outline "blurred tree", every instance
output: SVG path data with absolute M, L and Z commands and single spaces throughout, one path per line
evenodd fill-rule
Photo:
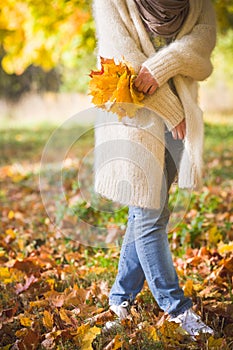
M 14 82 L 16 81 L 18 85 L 26 79 L 17 80 L 17 75 L 27 74 L 31 77 L 31 66 L 37 66 L 42 68 L 45 72 L 55 68 L 57 74 L 59 83 L 61 78 L 63 83 L 62 90 L 77 90 L 77 85 L 81 91 L 85 89 L 88 78 L 88 73 L 95 64 L 95 57 L 94 53 L 95 45 L 95 31 L 91 8 L 92 4 L 92 0 L 2 0 L 0 3 L 0 40 L 1 62 L 2 68 L 8 75 L 11 74 Z M 215 6 L 218 22 L 219 34 L 221 38 L 221 52 L 225 51 L 231 53 L 233 45 L 233 7 L 232 0 L 212 0 Z M 1 75 L 4 79 L 0 81 L 0 92 L 4 90 L 4 86 L 7 85 L 9 91 L 11 83 L 11 79 L 2 72 Z M 25 91 L 25 89 L 18 86 L 18 91 Z M 41 76 L 43 75 L 41 70 L 35 71 Z
M 0 79 L 0 94 L 15 99 L 22 93 L 32 89 L 41 91 L 47 88 L 50 90 L 57 90 L 57 82 L 61 83 L 63 90 L 85 90 L 89 72 L 95 63 L 94 53 L 95 43 L 94 23 L 91 13 L 91 0 L 2 0 L 0 3 L 0 58 L 1 62 Z
M 213 0 L 215 7 L 219 32 L 223 34 L 227 32 L 229 29 L 233 29 L 233 4 L 232 0 Z
M 218 30 L 218 37 L 217 44 L 216 48 L 214 52 L 214 62 L 215 70 L 211 80 L 214 81 L 214 80 L 226 83 L 232 90 L 233 86 L 233 73 L 232 69 L 233 61 L 233 0 L 213 0 L 215 7 L 217 20 Z
M 42 68 L 31 65 L 27 68 L 23 74 L 19 75 L 14 73 L 10 75 L 6 73 L 3 69 L 0 69 L 0 96 L 12 101 L 16 101 L 24 94 L 28 92 L 38 92 L 51 91 L 55 92 L 59 91 L 62 82 L 61 78 L 62 78 L 57 69 L 53 69 L 46 73 Z
M 95 45 L 94 34 L 93 30 L 87 30 L 92 28 L 92 23 L 90 7 L 90 1 L 79 0 L 4 0 L 0 4 L 0 41 L 5 53 L 2 62 L 3 69 L 9 74 L 15 73 L 22 74 L 28 66 L 32 64 L 40 66 L 45 70 L 49 70 L 59 64 L 64 64 L 69 66 L 75 63 L 79 49 L 87 51 L 93 50 Z M 85 37 L 85 42 L 82 38 Z

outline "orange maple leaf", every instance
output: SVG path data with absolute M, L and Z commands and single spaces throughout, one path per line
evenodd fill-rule
M 101 69 L 96 71 L 91 71 L 90 75 L 91 80 L 89 84 L 89 94 L 93 96 L 91 101 L 97 106 L 117 114 L 119 118 L 126 116 L 133 117 L 138 109 L 144 105 L 140 102 L 144 99 L 144 94 L 139 92 L 134 89 L 133 83 L 136 76 L 134 70 L 128 63 L 122 62 L 118 64 L 115 63 L 114 59 L 106 59 L 101 57 Z M 110 101 L 110 106 L 105 104 Z

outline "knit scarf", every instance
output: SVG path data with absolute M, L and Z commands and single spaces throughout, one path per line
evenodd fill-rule
M 142 19 L 147 26 L 149 30 L 158 35 L 165 38 L 171 38 L 177 35 L 181 28 L 186 18 L 189 11 L 189 0 L 134 0 L 136 3 L 139 10 L 140 15 Z

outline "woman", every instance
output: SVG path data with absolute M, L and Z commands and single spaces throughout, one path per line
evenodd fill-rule
M 179 285 L 177 275 L 173 265 L 166 230 L 169 218 L 168 203 L 168 191 L 178 171 L 178 185 L 183 188 L 199 188 L 201 183 L 203 123 L 202 114 L 197 104 L 197 82 L 206 79 L 212 72 L 210 56 L 215 44 L 216 37 L 215 16 L 210 0 L 94 0 L 94 12 L 96 24 L 98 44 L 98 57 L 113 58 L 116 62 L 124 60 L 130 63 L 138 74 L 134 82 L 134 88 L 145 94 L 144 104 L 146 110 L 135 117 L 135 124 L 108 125 L 107 119 L 96 129 L 96 156 L 103 159 L 96 166 L 95 188 L 97 192 L 110 199 L 129 205 L 129 218 L 126 232 L 122 246 L 117 276 L 109 297 L 110 309 L 121 319 L 127 317 L 130 305 L 142 288 L 146 278 L 150 289 L 160 308 L 169 314 L 169 320 L 179 323 L 190 335 L 195 336 L 201 333 L 213 333 L 212 329 L 203 323 L 198 315 L 193 312 L 191 300 L 185 296 Z M 114 142 L 120 141 L 119 153 L 115 153 L 111 161 L 109 156 L 104 160 L 104 148 L 99 146 L 110 143 L 114 137 Z M 139 151 L 143 150 L 139 166 L 135 166 L 135 160 Z M 126 150 L 127 162 L 118 159 Z M 154 122 L 146 125 L 146 119 Z M 111 327 L 113 323 L 108 323 L 105 327 Z M 130 190 L 125 185 L 130 183 Z M 147 152 L 151 157 L 148 161 Z M 100 149 L 101 156 L 97 155 Z M 162 166 L 163 172 L 159 171 Z

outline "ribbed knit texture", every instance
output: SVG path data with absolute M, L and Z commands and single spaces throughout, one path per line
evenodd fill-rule
M 190 1 L 190 11 L 186 21 L 174 42 L 156 52 L 137 10 L 134 0 L 94 0 L 94 14 L 96 22 L 98 45 L 98 55 L 107 58 L 114 58 L 116 62 L 124 60 L 130 63 L 137 72 L 142 64 L 147 67 L 159 83 L 159 87 L 153 96 L 147 96 L 143 102 L 148 111 L 143 110 L 143 120 L 152 120 L 150 126 L 140 127 L 140 112 L 131 125 L 125 125 L 120 122 L 110 125 L 111 117 L 106 116 L 96 129 L 95 191 L 108 198 L 129 205 L 153 208 L 158 207 L 162 181 L 162 173 L 164 157 L 164 147 L 162 138 L 164 127 L 159 116 L 170 130 L 186 118 L 187 135 L 184 143 L 185 147 L 179 171 L 179 186 L 183 188 L 196 188 L 200 187 L 202 175 L 203 126 L 202 113 L 197 104 L 197 81 L 206 79 L 212 72 L 210 56 L 215 45 L 216 37 L 215 15 L 210 0 L 200 0 Z M 178 98 L 173 92 L 167 82 L 172 77 L 177 91 Z M 122 148 L 119 141 L 123 138 Z M 156 112 L 152 115 L 149 110 Z M 120 160 L 121 150 L 123 159 Z M 112 153 L 108 151 L 112 148 Z
M 164 159 L 164 145 L 163 130 L 163 123 L 161 118 L 157 118 L 153 115 L 153 123 L 151 123 L 144 129 L 132 125 L 130 119 L 127 126 L 114 120 L 110 113 L 99 110 L 95 127 L 96 142 L 95 143 L 95 190 L 103 196 L 126 205 L 145 206 L 152 208 L 160 206 L 160 194 L 164 177 L 163 169 Z M 147 109 L 144 113 L 149 117 Z

